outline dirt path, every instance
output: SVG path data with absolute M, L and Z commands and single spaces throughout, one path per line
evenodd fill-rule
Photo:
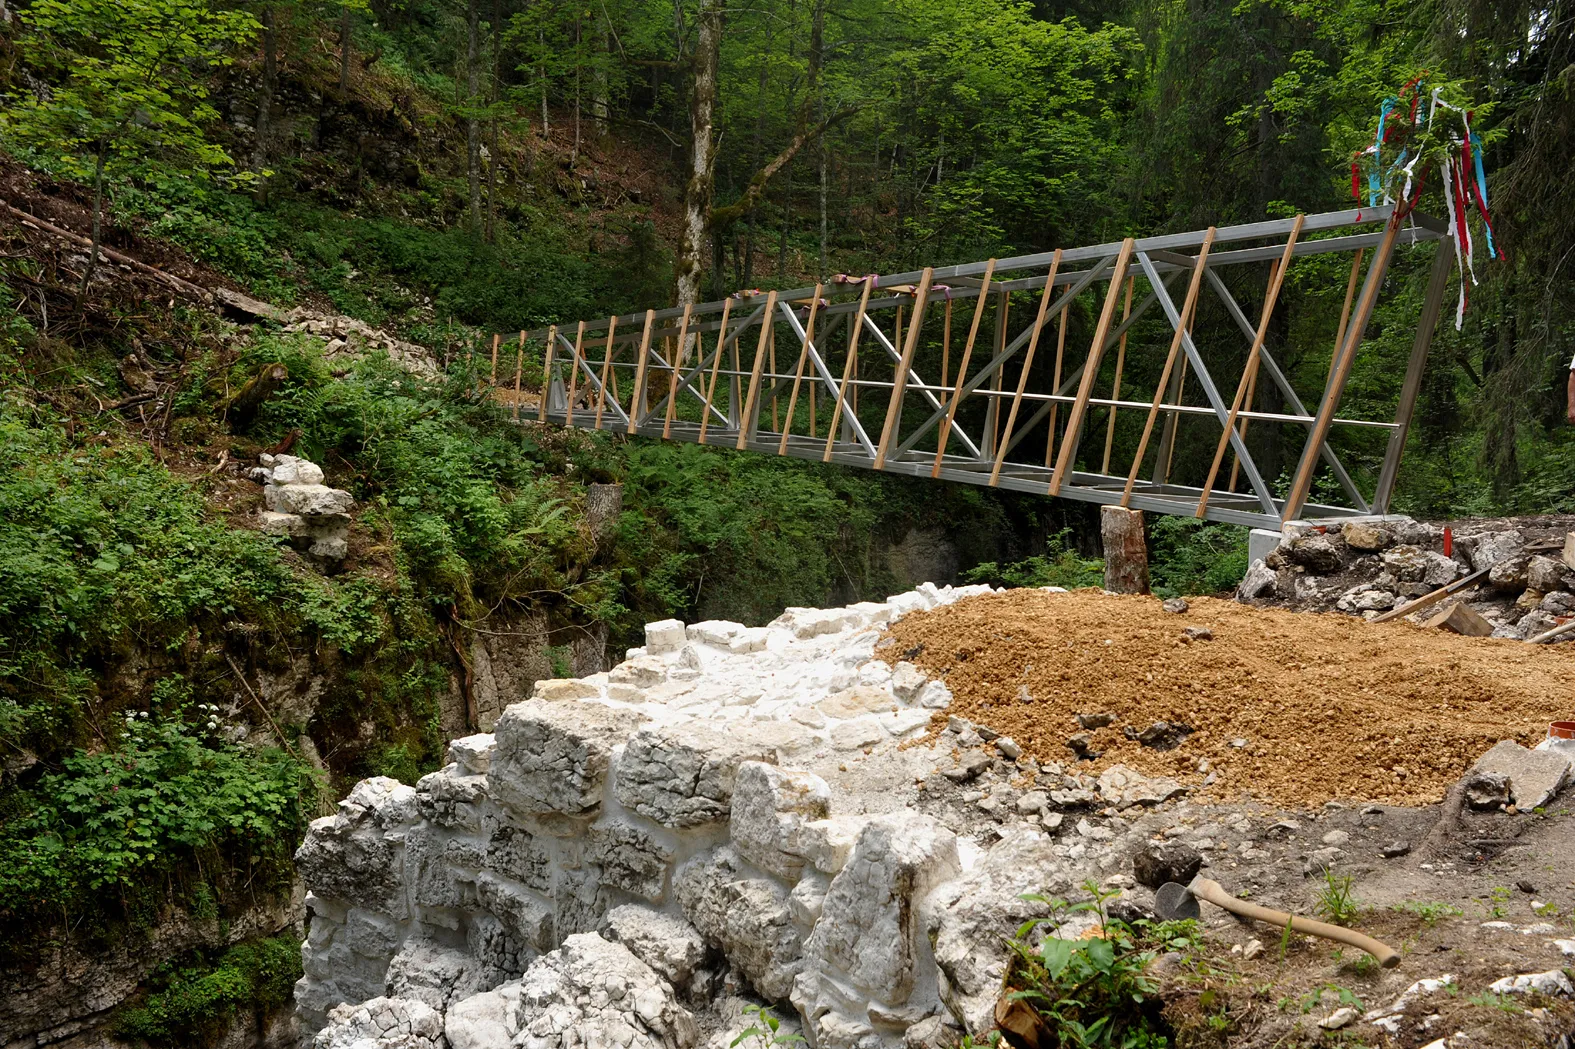
M 1207 770 L 1215 776 L 1205 793 L 1224 798 L 1247 794 L 1285 805 L 1315 805 L 1331 798 L 1411 805 L 1432 803 L 1482 753 L 1502 738 L 1533 744 L 1545 734 L 1548 721 L 1575 716 L 1575 645 L 1533 647 L 1517 641 L 1466 638 L 1400 623 L 1374 625 L 1349 617 L 1252 608 L 1219 599 L 1197 598 L 1185 614 L 1166 613 L 1154 598 L 1021 590 L 972 599 L 900 620 L 880 654 L 892 663 L 905 658 L 946 681 L 956 697 L 949 711 L 1010 736 L 1032 756 L 1091 773 L 1119 763 L 1203 788 Z M 1079 730 L 1076 714 L 1113 714 L 1110 726 L 1087 733 L 1098 760 L 1075 762 L 1066 740 Z M 1159 721 L 1184 724 L 1193 730 L 1172 750 L 1152 749 L 1127 736 Z M 1186 627 L 1207 627 L 1213 640 L 1187 640 Z

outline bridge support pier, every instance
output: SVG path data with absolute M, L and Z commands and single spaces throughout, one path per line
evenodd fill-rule
M 1105 563 L 1104 587 L 1108 590 L 1116 593 L 1147 594 L 1150 590 L 1143 512 L 1108 505 L 1101 507 L 1101 533 Z

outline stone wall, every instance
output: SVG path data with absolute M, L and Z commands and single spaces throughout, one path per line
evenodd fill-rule
M 989 590 L 925 587 L 888 600 L 829 610 L 792 608 L 767 627 L 668 621 L 646 627 L 647 644 L 608 673 L 537 683 L 530 699 L 507 706 L 491 732 L 454 740 L 446 767 L 410 787 L 385 778 L 362 781 L 332 816 L 316 821 L 297 856 L 311 918 L 297 1000 L 299 1019 L 323 1047 L 344 1045 L 567 1046 L 611 1041 L 683 1049 L 702 1042 L 721 1002 L 745 992 L 797 1015 L 810 1042 L 826 1049 L 928 1043 L 959 1027 L 986 1030 L 1001 970 L 1002 940 L 1026 916 L 1021 891 L 1070 888 L 1069 874 L 1049 874 L 1050 839 L 1025 823 L 987 853 L 911 803 L 917 781 L 955 763 L 950 736 L 942 748 L 910 746 L 952 697 L 895 652 L 875 658 L 881 627 L 904 614 Z

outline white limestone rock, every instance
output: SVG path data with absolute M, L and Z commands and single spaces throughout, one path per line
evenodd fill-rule
M 746 761 L 771 761 L 775 758 L 774 748 L 746 734 L 726 733 L 695 723 L 642 729 L 631 738 L 618 760 L 614 791 L 621 806 L 670 828 L 688 828 L 726 819 L 731 811 L 735 780 L 739 766 Z
M 815 969 L 832 969 L 875 998 L 892 1005 L 905 1004 L 913 992 L 917 959 L 928 954 L 920 947 L 925 935 L 919 915 L 919 902 L 937 885 L 962 873 L 955 835 L 930 817 L 902 811 L 873 818 L 861 832 L 844 868 L 831 882 L 820 918 L 803 949 Z
M 588 933 L 569 936 L 559 949 L 535 961 L 520 979 L 457 1004 L 449 1013 L 444 1029 L 451 1049 L 499 1049 L 507 1046 L 535 1049 L 692 1049 L 699 1036 L 692 1016 L 678 1003 L 662 978 L 624 946 Z
M 1002 840 L 985 853 L 977 865 L 964 876 L 939 887 L 924 903 L 924 918 L 940 976 L 939 992 L 949 1011 L 977 1038 L 994 1027 L 993 1011 L 1007 960 L 1006 940 L 1026 921 L 1048 915 L 1045 906 L 1022 899 L 1024 892 L 1063 897 L 1074 889 L 1074 878 L 1054 852 L 1053 840 L 1036 828 L 1008 828 Z
M 830 731 L 830 739 L 834 749 L 844 751 L 857 750 L 873 746 L 886 738 L 886 731 L 876 717 L 871 714 L 832 724 Z
M 273 462 L 265 468 L 268 482 L 276 486 L 295 485 L 321 485 L 324 480 L 324 473 L 319 466 L 305 459 L 285 454 L 273 456 Z
M 642 905 L 626 904 L 612 909 L 606 915 L 601 932 L 606 939 L 623 944 L 636 957 L 648 965 L 676 988 L 686 988 L 706 960 L 707 947 L 699 931 L 686 921 Z
M 465 952 L 421 939 L 413 939 L 406 942 L 394 956 L 387 970 L 387 992 L 389 996 L 422 1002 L 442 1015 L 452 1003 L 489 989 L 476 958 Z
M 664 661 L 651 655 L 625 661 L 608 672 L 609 685 L 616 684 L 633 685 L 643 689 L 662 683 L 667 677 L 668 669 Z
M 913 703 L 929 680 L 926 674 L 911 662 L 899 661 L 893 669 L 891 679 L 891 691 L 901 703 Z
M 772 632 L 767 628 L 761 628 L 747 628 L 741 631 L 728 642 L 728 650 L 735 655 L 756 653 L 767 650 Z
M 948 708 L 953 700 L 953 695 L 950 689 L 940 680 L 931 680 L 924 685 L 917 696 L 917 701 L 920 706 L 932 710 Z
M 884 688 L 862 684 L 842 690 L 819 702 L 816 707 L 825 715 L 835 718 L 853 718 L 866 714 L 890 711 L 897 708 L 892 693 Z
M 454 739 L 449 744 L 446 756 L 446 762 L 459 764 L 466 772 L 476 775 L 484 775 L 488 772 L 496 741 L 493 733 L 480 733 Z
M 746 629 L 743 624 L 731 621 L 719 620 L 710 620 L 688 625 L 686 629 L 686 636 L 689 641 L 712 645 L 716 647 L 727 648 L 730 642 Z
M 674 879 L 674 893 L 685 915 L 709 942 L 719 947 L 727 959 L 745 976 L 762 996 L 775 1000 L 785 999 L 792 989 L 794 979 L 802 967 L 802 941 L 787 903 L 787 893 L 778 882 L 750 871 L 734 849 L 725 846 L 682 865 Z
M 1489 985 L 1488 992 L 1501 995 L 1537 993 L 1549 997 L 1570 997 L 1575 994 L 1575 988 L 1563 971 L 1556 969 L 1543 972 L 1524 974 L 1503 978 Z
M 645 625 L 646 650 L 651 656 L 677 652 L 682 646 L 686 638 L 684 622 L 674 619 L 668 619 Z
M 631 712 L 585 702 L 548 702 L 533 700 L 508 706 L 494 727 L 496 742 L 489 779 L 492 795 L 503 805 L 525 816 L 555 815 L 592 819 L 599 813 L 613 748 L 627 740 L 645 719 Z
M 674 858 L 673 850 L 645 830 L 631 823 L 619 820 L 593 826 L 588 830 L 584 852 L 585 859 L 599 866 L 605 883 L 654 902 L 660 902 L 665 898 L 667 873 Z
M 259 513 L 260 530 L 266 534 L 282 535 L 294 538 L 306 536 L 310 530 L 304 518 L 296 514 L 264 510 Z
M 1278 577 L 1275 571 L 1267 567 L 1263 560 L 1259 559 L 1252 562 L 1238 587 L 1236 598 L 1239 602 L 1272 596 L 1276 588 Z
M 386 776 L 360 781 L 335 815 L 313 821 L 294 859 L 306 887 L 320 897 L 346 901 L 400 917 L 406 916 L 402 878 L 404 853 L 399 835 L 389 833 L 413 825 L 418 818 L 415 790 Z
M 531 699 L 549 702 L 557 702 L 598 697 L 601 691 L 596 685 L 581 679 L 542 679 L 535 682 Z
M 264 487 L 265 504 L 269 510 L 279 513 L 293 514 L 310 519 L 348 514 L 354 506 L 354 499 L 348 491 L 330 488 L 320 484 L 294 484 L 286 486 L 270 485 Z
M 810 772 L 785 769 L 758 761 L 745 761 L 738 768 L 733 795 L 730 826 L 733 845 L 742 857 L 767 872 L 792 881 L 797 878 L 805 863 L 807 842 L 803 827 L 806 823 L 824 818 L 829 814 L 830 790 L 824 780 Z
M 329 1024 L 315 1036 L 314 1049 L 443 1049 L 443 1019 L 437 1011 L 421 1001 L 401 998 L 378 997 L 359 1004 L 345 1004 L 335 1007 L 329 1014 Z

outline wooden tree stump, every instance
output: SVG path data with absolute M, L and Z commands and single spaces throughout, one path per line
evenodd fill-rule
M 1118 593 L 1146 594 L 1150 592 L 1143 512 L 1115 506 L 1102 506 L 1101 511 L 1101 531 L 1105 566 L 1104 585 L 1107 590 Z

